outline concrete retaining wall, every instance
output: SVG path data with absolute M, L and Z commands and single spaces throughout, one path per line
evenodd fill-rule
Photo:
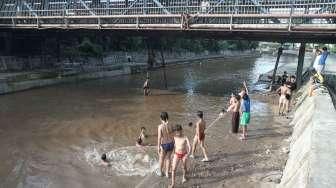
M 302 94 L 297 103 L 297 108 L 295 112 L 294 117 L 291 123 L 293 127 L 293 133 L 290 139 L 290 151 L 288 160 L 280 183 L 278 187 L 283 188 L 336 188 L 336 146 L 336 112 L 329 94 L 327 88 L 322 86 L 315 90 L 315 95 L 311 97 L 307 96 L 307 85 L 300 90 Z
M 73 82 L 82 80 L 95 79 L 107 77 L 117 76 L 119 75 L 130 74 L 131 72 L 130 67 L 126 67 L 122 70 L 108 71 L 101 72 L 97 72 L 82 74 L 66 77 L 56 78 L 46 79 L 26 80 L 28 81 L 13 82 L 1 81 L 0 79 L 0 94 L 4 94 L 9 93 L 26 90 L 30 89 L 35 88 L 43 87 L 57 84 Z

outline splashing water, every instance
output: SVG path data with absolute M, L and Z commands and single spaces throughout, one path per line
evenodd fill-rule
M 155 172 L 158 167 L 158 162 L 154 147 L 146 147 L 146 150 L 143 150 L 138 147 L 134 146 L 129 146 L 127 147 L 123 147 L 111 150 L 106 152 L 107 158 L 110 163 L 109 168 L 112 168 L 114 173 L 120 176 L 144 176 L 151 173 Z M 104 151 L 104 149 L 97 149 L 95 144 L 92 149 L 92 147 L 84 151 L 85 161 L 92 167 L 98 166 L 102 163 L 101 158 L 101 154 L 105 152 L 98 152 L 100 151 Z

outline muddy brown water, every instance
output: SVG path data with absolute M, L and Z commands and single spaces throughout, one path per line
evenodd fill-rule
M 231 93 L 237 91 L 244 79 L 251 86 L 256 81 L 259 74 L 269 71 L 273 68 L 275 57 L 267 55 L 258 58 L 208 61 L 171 67 L 166 69 L 168 90 L 164 90 L 163 70 L 151 71 L 151 78 L 152 96 L 144 97 L 141 89 L 145 75 L 141 74 L 109 78 L 78 83 L 60 85 L 0 96 L 0 187 L 6 188 L 15 187 L 56 187 L 89 187 L 135 187 L 146 177 L 154 171 L 157 165 L 155 147 L 148 147 L 146 153 L 133 146 L 141 126 L 145 126 L 150 137 L 145 141 L 149 144 L 156 145 L 157 126 L 160 122 L 159 115 L 161 111 L 167 111 L 170 117 L 169 121 L 173 124 L 178 123 L 184 125 L 185 132 L 190 138 L 193 133 L 193 128 L 187 127 L 188 122 L 196 120 L 195 113 L 199 109 L 205 112 L 205 120 L 209 123 L 216 119 L 218 113 L 227 103 L 228 98 Z M 264 101 L 256 99 L 252 101 L 253 114 L 261 116 L 263 121 L 272 121 L 269 117 L 272 113 L 268 104 Z M 101 166 L 99 162 L 100 154 L 107 152 L 113 161 L 112 166 L 108 167 Z M 225 129 L 217 126 L 212 130 L 216 130 L 226 138 L 230 137 L 228 132 L 230 123 L 227 117 Z M 216 154 L 210 152 L 210 157 L 216 159 L 220 151 L 217 145 Z M 295 60 L 295 58 L 284 56 L 282 63 Z M 222 139 L 220 135 L 214 133 L 214 139 Z M 239 152 L 236 147 L 232 152 Z M 254 125 L 258 127 L 258 120 Z

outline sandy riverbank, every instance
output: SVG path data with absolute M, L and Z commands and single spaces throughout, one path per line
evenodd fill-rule
M 179 171 L 177 181 L 178 183 L 176 187 L 203 187 L 207 188 L 220 187 L 252 187 L 275 187 L 280 181 L 285 163 L 287 159 L 287 148 L 289 144 L 286 139 L 291 133 L 291 127 L 288 125 L 290 120 L 284 117 L 280 117 L 276 115 L 276 111 L 277 97 L 268 96 L 256 94 L 251 97 L 255 108 L 264 108 L 265 113 L 261 114 L 254 114 L 252 109 L 252 121 L 249 127 L 249 139 L 245 141 L 238 140 L 237 135 L 229 134 L 230 126 L 230 114 L 225 115 L 225 117 L 219 121 L 210 129 L 206 138 L 206 142 L 208 147 L 211 162 L 206 163 L 200 162 L 202 158 L 199 150 L 196 159 L 191 159 L 188 172 L 189 181 L 182 185 L 181 183 L 181 171 Z M 137 186 L 138 188 L 147 187 L 159 188 L 168 186 L 171 180 L 166 178 L 159 178 L 153 174 L 144 178 Z

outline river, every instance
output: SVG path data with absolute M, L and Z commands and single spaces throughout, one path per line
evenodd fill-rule
M 154 148 L 149 147 L 147 155 L 133 146 L 138 135 L 140 127 L 145 126 L 149 135 L 147 143 L 155 145 L 157 126 L 160 122 L 159 115 L 161 111 L 167 111 L 170 117 L 169 121 L 174 124 L 179 123 L 185 126 L 189 122 L 195 120 L 195 112 L 202 109 L 205 113 L 205 119 L 209 122 L 216 118 L 218 113 L 227 103 L 229 95 L 233 92 L 237 92 L 245 79 L 252 89 L 259 75 L 272 69 L 275 62 L 275 56 L 265 55 L 258 58 L 251 58 L 228 60 L 205 61 L 197 63 L 173 66 L 166 69 L 168 90 L 164 89 L 163 69 L 150 72 L 152 95 L 148 97 L 142 96 L 142 85 L 146 74 L 131 75 L 60 85 L 0 96 L 0 187 L 6 188 L 15 187 L 89 187 L 134 187 L 145 175 L 154 171 L 157 165 Z M 104 167 L 99 164 L 99 155 L 106 152 L 113 160 L 112 167 Z M 282 56 L 280 64 L 297 61 L 295 57 L 289 56 Z M 253 106 L 255 110 L 263 114 L 263 107 Z M 186 134 L 190 137 L 193 131 L 186 129 Z

